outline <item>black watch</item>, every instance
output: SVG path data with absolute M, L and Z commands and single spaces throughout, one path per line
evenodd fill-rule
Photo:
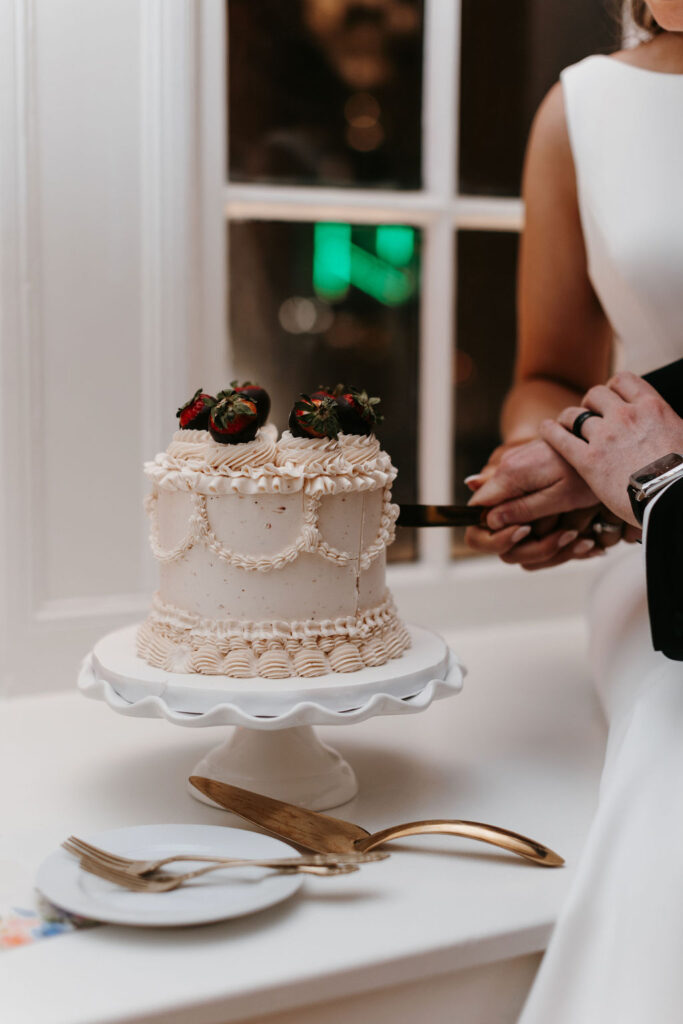
M 631 475 L 627 490 L 633 512 L 638 522 L 642 525 L 646 506 L 653 497 L 675 480 L 683 476 L 683 455 L 676 453 L 669 453 L 640 469 Z

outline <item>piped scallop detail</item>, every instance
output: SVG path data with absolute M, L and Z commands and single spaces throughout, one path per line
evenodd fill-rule
M 270 572 L 280 569 L 294 561 L 301 553 L 316 554 L 341 567 L 356 562 L 361 570 L 367 569 L 394 539 L 399 507 L 391 502 L 391 490 L 388 486 L 384 490 L 381 516 L 376 538 L 360 553 L 335 549 L 323 539 L 318 522 L 320 503 L 320 495 L 304 495 L 300 530 L 296 539 L 273 555 L 248 555 L 227 547 L 221 542 L 211 524 L 205 495 L 192 494 L 192 512 L 189 518 L 187 534 L 172 548 L 164 548 L 160 540 L 158 503 L 160 494 L 156 490 L 146 498 L 145 506 L 150 519 L 150 545 L 155 558 L 162 564 L 178 561 L 195 545 L 204 545 L 227 564 L 247 571 Z
M 161 591 L 154 597 L 150 614 L 137 633 L 137 654 L 152 666 L 178 673 L 246 679 L 315 678 L 333 674 L 350 674 L 400 658 L 410 645 L 410 636 L 398 617 L 384 580 L 384 553 L 393 540 L 399 509 L 391 500 L 391 486 L 397 472 L 374 436 L 339 435 L 336 440 L 293 437 L 288 431 L 278 440 L 275 429 L 266 425 L 252 442 L 232 445 L 216 443 L 207 431 L 183 430 L 175 434 L 167 450 L 144 467 L 154 489 L 146 500 L 152 550 L 161 567 Z

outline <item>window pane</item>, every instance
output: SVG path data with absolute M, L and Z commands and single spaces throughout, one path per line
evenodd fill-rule
M 232 181 L 399 188 L 412 189 L 420 187 L 421 88 L 422 72 L 422 0 L 228 0 L 228 30 L 229 174 Z
M 394 225 L 374 227 L 340 224 L 311 224 L 255 221 L 233 223 L 229 226 L 230 276 L 230 325 L 235 373 L 241 378 L 259 380 L 272 396 L 272 420 L 280 430 L 286 428 L 290 407 L 301 392 L 309 392 L 321 384 L 353 383 L 381 397 L 385 420 L 377 434 L 400 472 L 394 487 L 395 501 L 416 501 L 419 283 L 420 233 L 413 227 Z M 392 561 L 415 557 L 414 532 L 402 528 L 389 552 Z
M 532 118 L 542 98 L 558 77 L 561 70 L 591 53 L 608 52 L 616 48 L 618 31 L 615 14 L 610 12 L 610 5 L 592 0 L 507 0 L 462 0 L 462 21 L 460 193 L 518 196 L 525 144 Z
M 515 285 L 518 237 L 517 233 L 460 231 L 457 236 L 457 339 L 455 381 L 456 434 L 455 453 L 456 501 L 464 504 L 471 493 L 463 482 L 465 477 L 479 471 L 493 449 L 500 443 L 499 418 L 502 402 L 512 380 L 515 344 Z M 455 531 L 455 553 L 463 553 L 462 531 Z

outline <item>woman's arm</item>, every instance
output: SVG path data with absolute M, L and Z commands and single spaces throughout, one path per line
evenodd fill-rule
M 579 213 L 575 171 L 566 122 L 562 89 L 559 83 L 552 88 L 539 109 L 531 129 L 523 177 L 523 191 L 526 213 L 520 248 L 518 283 L 518 347 L 514 385 L 504 405 L 501 431 L 506 442 L 536 435 L 541 420 L 556 416 L 568 403 L 572 404 L 592 386 L 607 379 L 610 370 L 612 331 L 589 280 L 585 246 Z
M 565 115 L 562 89 L 559 83 L 552 88 L 539 109 L 531 129 L 523 177 L 523 195 L 526 210 L 525 227 L 521 238 L 518 281 L 518 347 L 514 384 L 504 404 L 501 425 L 504 442 L 472 484 L 477 487 L 494 476 L 497 466 L 508 447 L 538 436 L 539 423 L 558 414 L 593 385 L 608 378 L 611 356 L 612 331 L 589 280 L 578 202 L 576 179 Z M 558 551 L 560 538 L 565 539 L 564 559 L 587 553 L 585 544 L 577 551 L 566 543 L 567 525 L 558 523 L 558 528 L 540 542 L 532 538 L 521 543 L 512 541 L 516 531 L 510 528 L 493 533 L 475 527 L 467 531 L 468 544 L 478 551 L 509 556 L 510 561 L 545 563 L 548 555 Z M 548 450 L 548 468 L 555 472 L 556 454 Z M 579 485 L 567 466 L 568 486 Z

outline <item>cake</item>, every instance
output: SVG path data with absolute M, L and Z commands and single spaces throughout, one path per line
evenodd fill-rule
M 220 403 L 235 402 L 235 385 L 215 399 L 198 392 L 186 406 L 206 404 L 200 415 L 187 418 L 165 451 L 144 466 L 153 487 L 147 499 L 152 551 L 159 564 L 159 588 L 137 637 L 137 652 L 148 664 L 174 672 L 247 678 L 317 677 L 333 673 L 350 673 L 400 657 L 410 645 L 409 633 L 398 617 L 385 580 L 386 548 L 393 540 L 398 509 L 391 501 L 391 486 L 397 472 L 364 418 L 356 421 L 364 432 L 351 434 L 355 419 L 343 417 L 337 398 L 307 399 L 294 407 L 289 427 L 279 439 L 274 426 L 251 421 L 252 401 L 237 400 L 238 411 L 220 422 Z M 247 409 L 248 431 L 234 430 L 226 444 L 224 433 Z

